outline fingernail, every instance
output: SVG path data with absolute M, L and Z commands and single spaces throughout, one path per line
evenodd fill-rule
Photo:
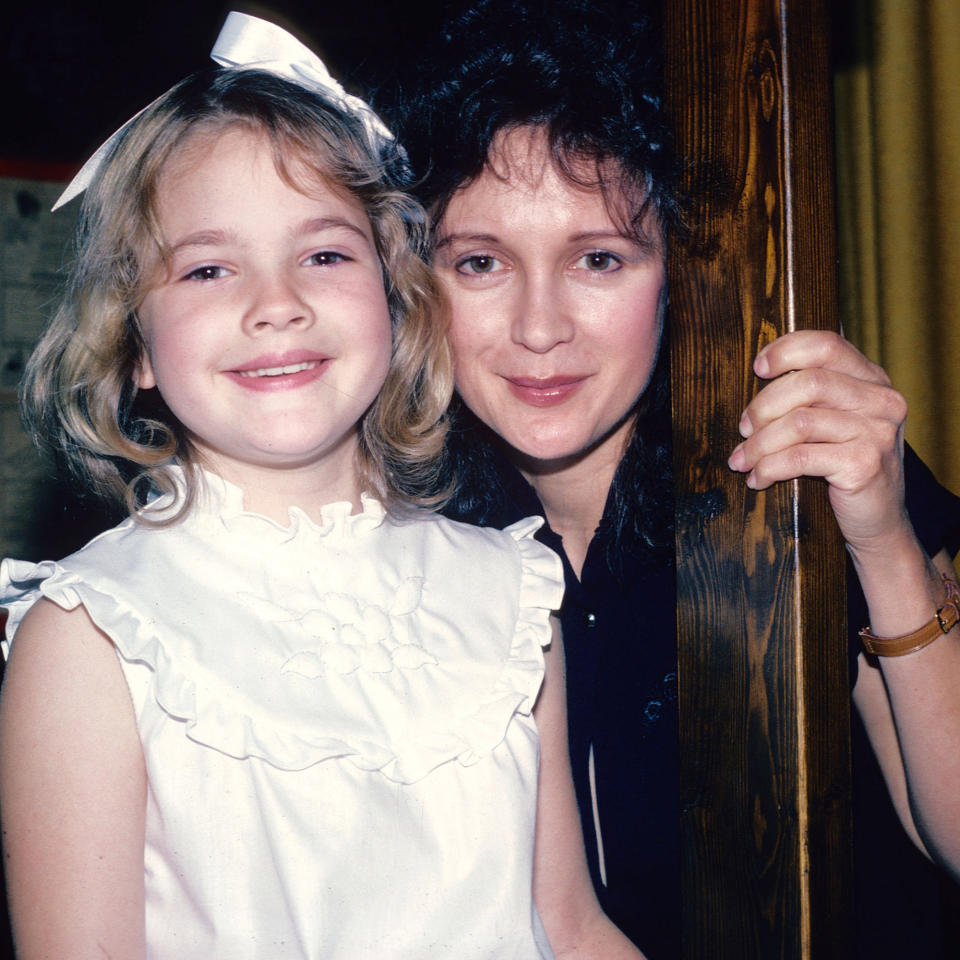
M 747 438 L 751 436 L 753 432 L 752 423 L 745 412 L 741 417 L 738 426 L 739 432 L 742 437 Z
M 754 370 L 757 375 L 761 377 L 765 377 L 769 375 L 770 371 L 770 367 L 769 362 L 762 352 L 755 357 L 754 366 Z
M 740 472 L 744 469 L 745 463 L 745 457 L 742 449 L 742 445 L 735 447 L 728 460 L 728 465 L 731 470 Z

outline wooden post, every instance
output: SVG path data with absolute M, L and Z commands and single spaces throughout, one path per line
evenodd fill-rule
M 837 329 L 832 136 L 826 10 L 822 0 L 665 0 L 666 81 L 680 152 L 690 164 L 684 187 L 691 197 L 692 244 L 671 250 L 671 345 L 678 496 L 678 600 L 684 925 L 685 959 L 847 958 L 850 896 L 849 723 L 843 552 L 822 481 L 804 480 L 755 494 L 724 463 L 737 442 L 739 413 L 761 385 L 750 369 L 757 348 L 784 332 L 805 327 Z

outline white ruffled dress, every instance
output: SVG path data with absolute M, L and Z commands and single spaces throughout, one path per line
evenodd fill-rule
M 371 498 L 355 516 L 347 502 L 326 506 L 319 524 L 295 508 L 286 527 L 244 510 L 241 491 L 211 476 L 198 505 L 176 526 L 153 529 L 128 519 L 60 563 L 5 561 L 0 569 L 0 602 L 9 609 L 8 636 L 40 595 L 69 610 L 81 604 L 116 646 L 132 695 L 148 776 L 145 862 L 148 956 L 160 960 L 340 960 L 430 958 L 536 960 L 553 957 L 532 901 L 531 884 L 539 738 L 530 712 L 541 684 L 549 614 L 562 600 L 562 572 L 558 558 L 532 538 L 541 521 L 532 517 L 504 531 L 471 527 L 431 515 L 407 521 L 392 518 Z

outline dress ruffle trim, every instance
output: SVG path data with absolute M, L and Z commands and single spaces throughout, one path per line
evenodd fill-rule
M 529 517 L 506 528 L 519 550 L 522 568 L 518 616 L 509 653 L 500 676 L 489 697 L 485 698 L 474 715 L 450 729 L 450 742 L 442 752 L 443 756 L 427 770 L 455 756 L 464 765 L 475 762 L 493 750 L 503 739 L 514 713 L 530 714 L 542 684 L 544 668 L 543 648 L 552 641 L 551 614 L 560 607 L 563 594 L 562 563 L 554 553 L 533 538 L 543 523 L 542 518 Z
M 558 557 L 533 538 L 543 520 L 530 517 L 506 528 L 520 552 L 521 576 L 518 614 L 509 650 L 497 681 L 485 696 L 479 692 L 472 715 L 439 717 L 433 727 L 402 743 L 392 743 L 389 729 L 375 740 L 354 735 L 328 736 L 290 729 L 219 694 L 217 682 L 200 683 L 169 654 L 148 618 L 114 596 L 106 594 L 56 562 L 4 561 L 0 571 L 0 601 L 11 613 L 6 633 L 11 637 L 30 606 L 42 595 L 68 610 L 83 604 L 94 622 L 113 640 L 124 660 L 148 665 L 154 672 L 153 696 L 166 714 L 184 723 L 188 738 L 236 758 L 256 757 L 284 770 L 299 770 L 333 758 L 343 758 L 362 770 L 377 771 L 397 782 L 413 783 L 451 759 L 468 766 L 491 752 L 504 738 L 514 713 L 529 714 L 536 699 L 543 677 L 543 649 L 551 639 L 550 614 L 559 607 L 563 591 L 562 568 Z M 355 535 L 383 523 L 384 511 L 378 502 L 367 497 L 364 514 L 350 514 L 350 503 L 332 505 L 319 529 L 324 534 L 347 528 Z M 291 511 L 291 528 L 285 529 L 258 515 L 238 513 L 228 516 L 224 523 L 264 523 L 289 536 L 298 525 L 318 526 L 300 511 Z
M 202 481 L 197 492 L 199 502 L 189 517 L 191 521 L 204 520 L 220 524 L 228 531 L 269 537 L 278 543 L 292 541 L 306 531 L 322 537 L 328 535 L 359 536 L 380 526 L 386 518 L 386 510 L 377 499 L 366 493 L 360 493 L 361 511 L 354 514 L 351 501 L 336 501 L 321 506 L 319 523 L 296 505 L 289 508 L 287 525 L 245 508 L 242 489 L 212 473 L 201 470 Z M 167 468 L 177 492 L 173 494 L 160 494 L 142 510 L 148 519 L 161 520 L 176 513 L 186 485 L 183 468 L 173 466 Z

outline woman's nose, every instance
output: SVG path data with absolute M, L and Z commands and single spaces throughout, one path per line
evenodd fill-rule
M 549 278 L 537 279 L 529 277 L 515 303 L 511 327 L 511 333 L 513 341 L 536 353 L 545 353 L 562 343 L 569 342 L 574 336 L 575 322 L 559 284 Z
M 281 272 L 276 274 L 262 275 L 252 280 L 254 286 L 252 299 L 245 316 L 245 325 L 249 332 L 254 333 L 285 329 L 289 327 L 306 328 L 312 325 L 315 320 L 313 308 L 297 287 L 294 279 Z

